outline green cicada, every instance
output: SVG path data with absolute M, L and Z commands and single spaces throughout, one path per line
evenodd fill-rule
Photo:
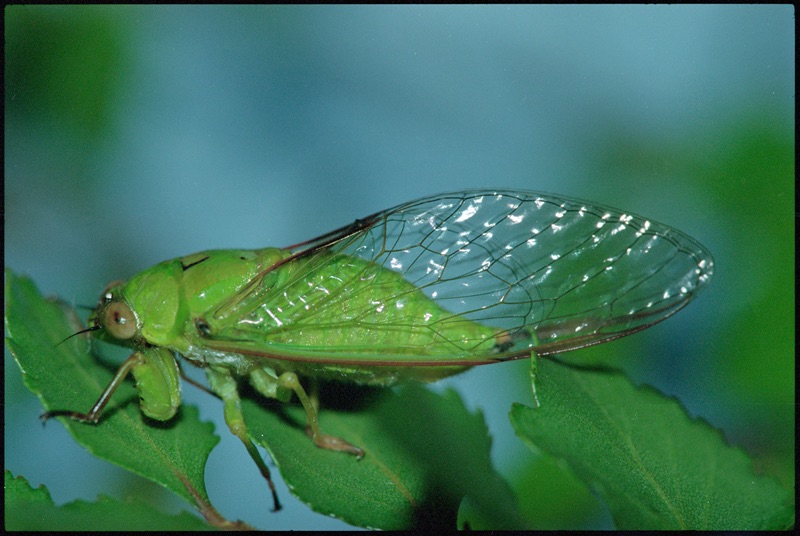
M 294 393 L 305 408 L 309 435 L 318 447 L 364 456 L 360 447 L 320 431 L 315 401 L 308 396 L 299 378 L 321 378 L 386 387 L 402 380 L 433 381 L 479 365 L 564 352 L 619 338 L 651 326 L 683 308 L 709 281 L 714 270 L 711 256 L 702 245 L 679 231 L 635 215 L 565 197 L 523 191 L 467 191 L 417 200 L 377 213 L 315 239 L 283 249 L 209 250 L 165 261 L 132 277 L 127 283 L 112 283 L 103 293 L 84 330 L 133 350 L 89 412 L 58 411 L 45 413 L 44 418 L 60 415 L 95 424 L 107 402 L 128 373 L 134 374 L 144 415 L 166 422 L 176 414 L 180 404 L 180 374 L 176 354 L 206 370 L 211 389 L 223 399 L 226 423 L 243 443 L 271 487 L 276 508 L 280 507 L 266 466 L 249 437 L 240 408 L 238 381 L 247 380 L 262 395 L 287 402 Z

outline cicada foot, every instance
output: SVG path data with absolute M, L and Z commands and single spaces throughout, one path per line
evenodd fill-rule
M 315 434 L 311 426 L 307 425 L 306 428 L 306 432 L 312 439 L 316 446 L 323 449 L 344 452 L 355 455 L 357 460 L 361 460 L 365 454 L 363 450 L 340 438 L 318 432 Z
M 328 435 L 321 432 L 319 423 L 318 414 L 314 404 L 309 397 L 302 386 L 296 374 L 292 372 L 287 372 L 280 375 L 279 380 L 281 387 L 292 390 L 297 396 L 304 408 L 307 417 L 306 432 L 312 439 L 315 445 L 321 448 L 329 450 L 346 452 L 355 455 L 359 461 L 365 454 L 363 450 L 338 437 Z

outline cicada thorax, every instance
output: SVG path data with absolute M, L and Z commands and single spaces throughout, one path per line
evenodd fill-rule
M 290 254 L 274 247 L 257 250 L 212 250 L 198 253 L 180 258 L 181 272 L 181 285 L 190 313 L 193 317 L 206 316 L 214 313 L 221 314 L 235 308 L 238 299 L 246 294 L 248 286 L 252 283 L 263 273 Z

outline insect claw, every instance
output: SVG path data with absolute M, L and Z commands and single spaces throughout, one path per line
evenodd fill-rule
M 96 417 L 94 418 L 87 414 L 76 413 L 68 410 L 55 410 L 51 411 L 47 411 L 39 416 L 42 421 L 43 427 L 49 419 L 56 417 L 63 416 L 68 417 L 72 420 L 85 423 L 96 424 L 98 420 Z
M 272 491 L 273 503 L 273 508 L 270 510 L 273 512 L 277 512 L 281 510 L 282 506 L 278 498 L 277 492 L 273 489 Z

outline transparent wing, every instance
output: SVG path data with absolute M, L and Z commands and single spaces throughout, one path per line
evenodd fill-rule
M 522 341 L 492 355 L 483 348 L 476 354 L 417 358 L 407 351 L 401 359 L 376 364 L 431 365 L 488 362 L 527 356 L 532 347 L 539 356 L 568 351 L 625 336 L 659 322 L 682 308 L 709 282 L 713 272 L 713 258 L 697 241 L 677 230 L 630 213 L 574 199 L 541 193 L 518 191 L 469 191 L 440 195 L 414 201 L 375 214 L 316 239 L 290 248 L 295 254 L 285 262 L 296 264 L 296 281 L 313 281 L 316 273 L 326 270 L 323 252 L 360 258 L 397 273 L 445 310 L 508 335 L 508 341 Z M 351 297 L 347 285 L 334 289 L 314 289 L 308 285 L 308 294 L 292 298 L 315 305 L 308 314 L 335 324 L 335 316 L 328 315 Z M 302 348 L 293 348 L 291 359 L 342 363 L 342 355 L 305 356 Z M 381 296 L 386 305 L 401 300 L 407 290 L 398 288 L 395 294 Z

